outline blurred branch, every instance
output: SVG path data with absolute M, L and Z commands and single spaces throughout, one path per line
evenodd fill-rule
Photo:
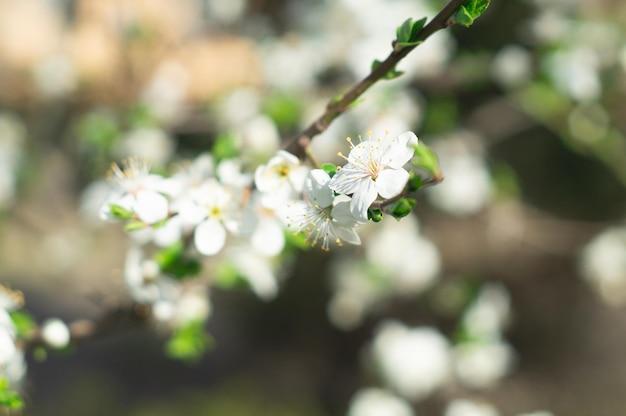
M 398 62 L 399 62 L 418 46 L 417 44 L 400 48 L 396 47 L 396 41 L 392 43 L 393 49 L 387 58 L 372 70 L 370 74 L 351 88 L 348 92 L 333 99 L 327 104 L 326 111 L 286 146 L 286 150 L 303 159 L 307 156 L 307 150 L 313 138 L 327 129 L 333 120 L 352 107 L 357 99 L 368 89 L 379 80 L 384 79 L 386 74 L 393 70 Z M 431 21 L 420 30 L 415 39 L 415 43 L 420 43 L 439 30 L 447 28 L 453 24 L 452 17 L 467 0 L 451 0 Z
M 149 320 L 151 316 L 149 306 L 134 303 L 129 305 L 122 305 L 110 310 L 96 320 L 82 319 L 73 322 L 68 325 L 70 332 L 70 341 L 71 345 L 76 345 L 87 340 L 112 333 L 117 333 L 123 330 L 130 330 L 145 325 Z M 32 350 L 39 347 L 47 347 L 41 331 L 38 329 L 32 333 L 30 337 L 22 343 L 25 350 Z

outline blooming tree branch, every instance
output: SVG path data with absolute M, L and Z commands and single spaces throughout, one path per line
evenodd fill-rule
M 387 78 L 390 73 L 400 74 L 395 71 L 395 66 L 421 43 L 437 31 L 447 28 L 458 22 L 456 15 L 465 3 L 470 3 L 466 0 L 451 0 L 430 22 L 421 28 L 410 40 L 410 44 L 404 46 L 397 39 L 392 42 L 392 50 L 388 57 L 373 68 L 369 75 L 353 86 L 349 91 L 330 100 L 324 113 L 313 122 L 286 146 L 286 150 L 303 159 L 307 156 L 309 146 L 313 138 L 326 130 L 335 119 L 351 108 L 360 96 L 379 80 Z

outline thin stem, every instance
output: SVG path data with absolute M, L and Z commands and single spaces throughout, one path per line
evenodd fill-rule
M 356 84 L 346 93 L 339 98 L 331 100 L 327 105 L 325 112 L 288 144 L 285 149 L 302 159 L 306 157 L 307 150 L 313 138 L 327 129 L 333 120 L 349 109 L 358 98 L 375 83 L 380 80 L 418 45 L 409 46 L 398 48 L 394 40 L 392 51 L 386 59 L 382 62 L 368 75 L 362 80 Z M 451 19 L 455 12 L 468 0 L 451 0 L 430 22 L 421 29 L 416 38 L 417 43 L 423 41 L 436 32 L 448 27 L 454 23 Z

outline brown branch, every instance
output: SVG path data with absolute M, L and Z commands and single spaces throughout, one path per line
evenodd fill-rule
M 398 48 L 394 40 L 392 53 L 368 75 L 338 99 L 332 99 L 327 105 L 325 112 L 295 138 L 285 146 L 285 149 L 302 159 L 306 158 L 306 150 L 314 137 L 327 129 L 333 120 L 349 109 L 358 98 L 375 83 L 380 80 L 418 45 L 409 46 Z M 416 38 L 415 42 L 422 42 L 434 33 L 453 24 L 451 19 L 455 12 L 468 0 L 451 0 L 430 22 L 421 29 Z

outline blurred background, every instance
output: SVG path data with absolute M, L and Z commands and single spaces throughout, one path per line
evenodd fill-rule
M 247 290 L 212 289 L 212 315 L 207 326 L 216 346 L 201 362 L 191 365 L 165 357 L 165 334 L 156 327 L 125 331 L 90 340 L 67 354 L 51 354 L 42 363 L 29 356 L 23 390 L 29 415 L 272 415 L 344 415 L 356 390 L 381 384 L 370 363 L 370 343 L 381 322 L 396 318 L 411 326 L 433 326 L 452 339 L 472 294 L 488 283 L 505 289 L 512 314 L 505 335 L 511 358 L 497 381 L 484 386 L 452 385 L 413 406 L 420 415 L 439 415 L 450 397 L 467 396 L 492 403 L 504 416 L 541 409 L 568 416 L 612 416 L 626 413 L 626 361 L 622 360 L 626 339 L 626 139 L 626 4 L 609 0 L 495 0 L 474 26 L 437 33 L 398 66 L 405 76 L 373 86 L 360 104 L 315 140 L 312 149 L 319 160 L 337 162 L 336 151 L 346 151 L 345 137 L 374 132 L 411 130 L 438 153 L 446 181 L 420 194 L 414 217 L 387 236 L 366 229 L 364 239 L 394 245 L 406 238 L 412 250 L 377 267 L 403 279 L 394 289 L 373 289 L 345 279 L 356 273 L 354 263 L 386 250 L 380 243 L 322 253 L 311 249 L 291 261 L 277 298 L 266 302 Z M 132 155 L 148 158 L 161 171 L 210 149 L 220 138 L 262 162 L 323 112 L 326 102 L 368 73 L 372 60 L 386 58 L 397 27 L 408 18 L 432 17 L 446 2 L 419 0 L 313 1 L 291 0 L 0 0 L 0 282 L 24 292 L 27 308 L 39 321 L 54 315 L 68 321 L 97 317 L 121 301 L 128 301 L 121 276 L 128 239 L 120 228 L 97 219 L 103 181 L 111 163 Z

